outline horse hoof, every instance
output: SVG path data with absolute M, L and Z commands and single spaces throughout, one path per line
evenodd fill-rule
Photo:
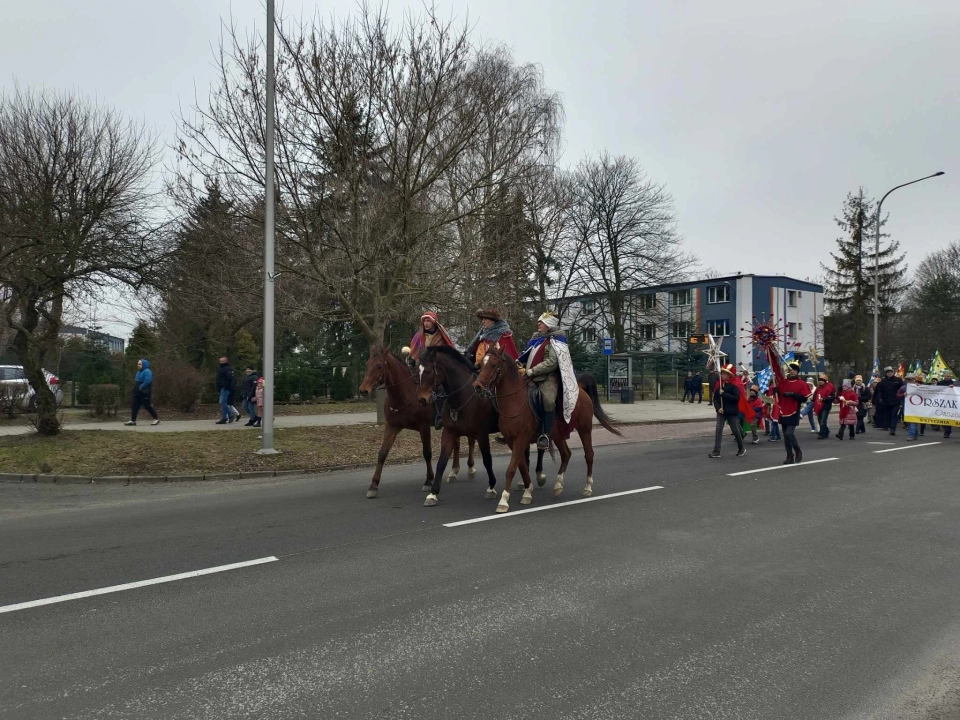
M 438 497 L 432 493 L 427 496 L 424 503 L 424 507 L 432 507 L 437 505 L 438 501 Z
M 532 496 L 529 496 L 525 495 L 520 499 L 519 503 L 522 505 L 530 505 L 532 502 Z
M 455 474 L 451 474 L 446 477 L 446 482 L 449 483 L 453 483 L 457 480 L 457 475 Z
M 497 495 L 496 491 L 492 488 L 488 488 L 486 492 L 485 493 L 485 499 L 494 499 L 498 496 Z
M 538 473 L 536 479 L 539 487 L 543 487 L 546 483 L 547 477 L 545 473 Z
M 590 497 L 594 494 L 593 493 L 592 488 L 588 487 L 585 487 L 580 495 L 585 498 Z
M 503 504 L 499 504 L 496 508 L 496 513 L 506 513 L 508 510 L 508 505 Z
M 477 474 L 477 471 L 475 467 L 471 467 L 468 472 L 468 476 L 471 480 L 475 478 Z
M 432 492 L 432 483 L 425 483 L 421 489 L 422 492 L 428 492 L 428 493 Z
M 368 499 L 372 499 L 377 497 L 378 491 L 377 489 L 371 489 L 367 491 L 366 496 Z
M 563 488 L 562 486 L 560 487 L 554 487 L 553 489 L 553 493 L 554 497 L 559 497 L 563 492 Z

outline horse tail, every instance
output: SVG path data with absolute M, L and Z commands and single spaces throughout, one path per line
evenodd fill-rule
M 598 387 L 595 379 L 591 374 L 584 373 L 578 377 L 578 383 L 590 398 L 593 404 L 594 412 L 594 416 L 600 423 L 602 427 L 615 434 L 622 437 L 622 433 L 614 426 L 612 418 L 608 415 L 602 407 L 598 392 Z

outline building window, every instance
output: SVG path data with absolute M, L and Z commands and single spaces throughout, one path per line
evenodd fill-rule
M 788 307 L 793 308 L 797 308 L 798 291 L 788 290 L 787 293 L 787 303 Z
M 596 328 L 585 328 L 581 334 L 582 341 L 586 343 L 593 343 L 597 341 Z
M 657 301 L 656 295 L 651 293 L 652 294 L 643 294 L 638 296 L 638 305 L 641 310 L 650 310 L 655 309 L 657 304 L 656 299 Z
M 707 288 L 707 300 L 708 304 L 726 303 L 730 301 L 730 285 L 722 285 L 720 286 L 712 286 Z
M 674 322 L 671 326 L 672 337 L 680 339 L 684 339 L 689 337 L 691 329 L 690 323 L 686 322 Z
M 691 292 L 690 288 L 685 290 L 682 290 L 671 292 L 671 304 L 675 306 L 687 306 L 691 305 Z
M 729 320 L 711 320 L 707 322 L 707 332 L 714 337 L 724 337 L 729 335 Z
M 592 314 L 595 309 L 595 305 L 594 300 L 584 300 L 582 303 L 582 309 L 583 313 L 588 314 Z
M 797 335 L 797 323 L 788 323 L 787 328 L 787 336 L 790 338 L 795 338 Z
M 643 324 L 638 326 L 638 331 L 637 335 L 638 339 L 647 341 L 656 339 L 656 326 L 652 324 Z

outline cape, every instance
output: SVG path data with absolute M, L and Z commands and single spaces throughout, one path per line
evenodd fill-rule
M 561 379 L 561 390 L 563 401 L 563 418 L 566 423 L 570 423 L 579 395 L 579 389 L 567 341 L 564 335 L 560 334 L 534 336 L 529 342 L 524 352 L 520 357 L 521 361 L 525 358 L 530 359 L 543 344 L 550 343 L 558 357 Z
M 416 332 L 410 343 L 411 351 L 411 356 L 414 360 L 418 360 L 420 355 L 426 346 L 423 335 L 424 335 L 422 328 Z M 444 346 L 444 345 L 455 349 L 455 345 L 444 326 L 437 322 L 437 329 L 435 334 L 440 336 L 440 342 L 435 342 L 430 347 Z
M 747 392 L 740 377 L 735 376 L 724 382 L 718 382 L 714 388 L 714 392 L 720 392 L 723 384 L 732 384 L 740 390 L 739 396 L 738 407 L 740 414 L 747 418 L 752 417 L 753 411 L 750 405 Z

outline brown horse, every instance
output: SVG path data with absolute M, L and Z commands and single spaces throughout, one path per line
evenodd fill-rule
M 431 507 L 437 505 L 440 488 L 440 479 L 448 458 L 456 449 L 462 436 L 478 443 L 483 463 L 488 475 L 489 485 L 485 495 L 489 499 L 495 498 L 496 479 L 493 471 L 489 440 L 489 433 L 495 428 L 495 412 L 489 399 L 473 392 L 474 366 L 454 349 L 445 347 L 427 348 L 421 357 L 418 398 L 422 406 L 427 407 L 438 397 L 445 398 L 442 412 L 443 424 L 440 455 L 431 491 L 423 506 Z
M 417 397 L 417 378 L 404 363 L 385 347 L 373 348 L 367 362 L 365 375 L 360 387 L 360 395 L 366 395 L 378 388 L 386 389 L 385 418 L 386 424 L 374 474 L 366 495 L 368 499 L 377 497 L 383 466 L 398 434 L 405 429 L 418 431 L 421 437 L 424 457 L 428 473 L 422 491 L 429 492 L 433 486 L 434 474 L 432 464 L 431 433 L 432 409 L 421 405 Z M 454 450 L 450 480 L 455 479 L 459 471 L 459 442 Z M 470 476 L 474 477 L 473 442 L 471 441 L 468 462 Z
M 494 396 L 500 413 L 499 428 L 512 452 L 505 478 L 505 488 L 496 509 L 498 513 L 507 512 L 514 473 L 519 468 L 524 485 L 524 491 L 519 504 L 528 505 L 532 502 L 532 490 L 528 466 L 529 446 L 537 438 L 538 422 L 528 402 L 529 381 L 520 374 L 515 362 L 495 346 L 484 357 L 480 373 L 473 385 L 476 393 L 490 392 Z M 593 495 L 593 472 L 592 421 L 595 416 L 604 428 L 616 434 L 621 435 L 601 406 L 595 383 L 584 378 L 579 383 L 579 394 L 569 425 L 577 431 L 582 443 L 587 469 L 586 483 L 581 495 L 586 498 Z M 553 490 L 554 497 L 562 494 L 564 477 L 572 453 L 561 433 L 558 417 L 552 429 L 551 439 L 560 451 L 561 463 Z

